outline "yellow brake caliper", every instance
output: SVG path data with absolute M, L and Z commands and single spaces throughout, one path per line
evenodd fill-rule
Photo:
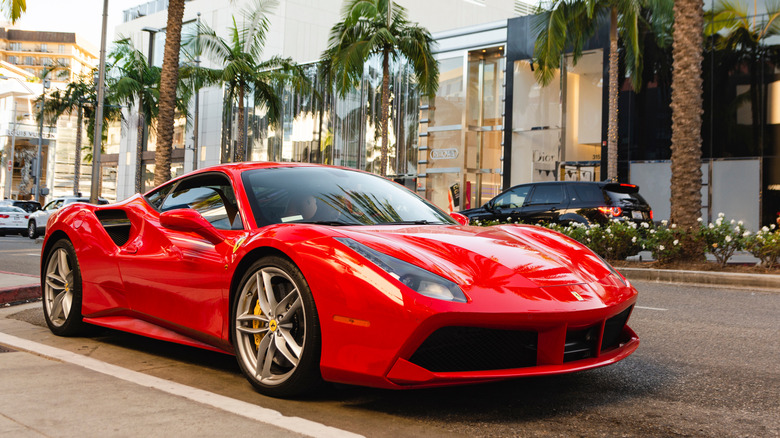
M 256 348 L 259 348 L 260 343 L 262 339 L 265 334 L 255 334 L 254 336 Z M 254 309 L 254 314 L 257 315 L 262 315 L 263 313 L 260 307 L 259 302 L 257 300 Z M 260 328 L 260 321 L 255 320 L 252 323 L 253 328 L 258 329 L 256 328 Z

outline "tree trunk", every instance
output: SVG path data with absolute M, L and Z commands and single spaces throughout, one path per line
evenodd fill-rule
M 386 46 L 383 51 L 383 58 L 382 62 L 383 70 L 381 100 L 381 148 L 380 171 L 380 176 L 386 176 L 388 159 L 388 140 L 389 118 L 389 81 L 390 77 L 389 66 L 389 50 Z
M 181 38 L 182 22 L 185 0 L 169 0 L 168 4 L 166 38 L 161 75 L 158 126 L 158 138 L 155 157 L 155 172 L 154 185 L 159 185 L 171 179 L 171 158 L 174 124 L 175 107 L 179 68 L 179 57 Z
M 237 143 L 235 148 L 233 162 L 240 162 L 245 161 L 245 154 L 244 145 L 246 136 L 245 127 L 245 106 L 244 104 L 245 90 L 243 86 L 239 87 L 238 100 L 238 134 Z
M 702 90 L 703 4 L 702 0 L 679 0 L 674 2 L 673 57 L 672 88 L 672 101 L 671 188 L 671 221 L 684 230 L 694 230 L 698 225 L 697 220 L 701 215 L 701 190 L 702 184 L 701 161 L 701 131 L 703 107 Z M 702 248 L 691 241 L 684 248 L 684 258 L 699 258 L 702 253 Z
M 73 196 L 79 196 L 80 175 L 81 161 L 81 145 L 82 141 L 83 119 L 83 109 L 81 103 L 78 106 L 76 137 L 75 141 L 74 176 L 73 182 L 74 186 L 73 191 Z
M 618 105 L 618 94 L 619 90 L 618 77 L 618 59 L 617 8 L 613 7 L 611 11 L 610 34 L 609 73 L 608 96 L 609 94 L 608 111 L 607 166 L 607 179 L 613 181 L 617 181 L 618 177 Z
M 145 118 L 143 112 L 139 110 L 138 116 L 137 135 L 135 179 L 135 193 L 143 193 L 144 186 L 143 182 L 144 176 L 144 169 L 142 161 L 143 157 L 143 142 L 145 127 Z M 142 99 L 138 105 L 142 107 L 143 103 Z M 156 171 L 155 176 L 156 178 Z

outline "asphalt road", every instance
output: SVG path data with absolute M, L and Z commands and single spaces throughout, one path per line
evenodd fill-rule
M 32 240 L 25 236 L 14 235 L 0 237 L 0 271 L 37 275 L 39 274 L 39 268 L 42 239 Z
M 49 334 L 38 306 L 12 314 L 15 335 L 68 350 L 129 369 L 280 411 L 284 415 L 297 416 L 371 437 L 424 436 L 549 436 L 780 437 L 780 326 L 776 315 L 780 314 L 780 293 L 637 283 L 641 299 L 629 322 L 642 340 L 638 351 L 623 362 L 603 368 L 564 376 L 522 379 L 500 383 L 430 390 L 392 391 L 331 384 L 315 395 L 303 400 L 275 400 L 255 393 L 239 371 L 233 357 L 147 339 L 114 331 L 100 330 L 91 338 L 60 339 Z

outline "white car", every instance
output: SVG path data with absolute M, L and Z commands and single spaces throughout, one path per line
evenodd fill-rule
M 45 232 L 46 225 L 49 218 L 55 211 L 64 206 L 75 203 L 89 203 L 89 198 L 83 197 L 70 196 L 68 197 L 58 197 L 47 203 L 42 209 L 30 214 L 27 224 L 27 234 L 30 239 L 34 239 Z M 108 201 L 104 199 L 99 199 L 99 205 L 108 204 Z
M 30 213 L 29 213 L 18 207 L 12 206 L 0 206 L 0 236 L 17 233 L 21 235 L 24 235 L 27 228 L 27 224 Z

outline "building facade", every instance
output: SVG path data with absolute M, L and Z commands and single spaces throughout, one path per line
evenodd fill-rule
M 90 75 L 92 70 L 97 63 L 98 51 L 93 45 L 75 33 L 62 32 L 31 31 L 16 29 L 0 28 L 0 59 L 17 66 L 35 77 L 40 77 L 44 69 L 58 67 L 51 77 L 53 81 L 69 82 L 82 75 Z

